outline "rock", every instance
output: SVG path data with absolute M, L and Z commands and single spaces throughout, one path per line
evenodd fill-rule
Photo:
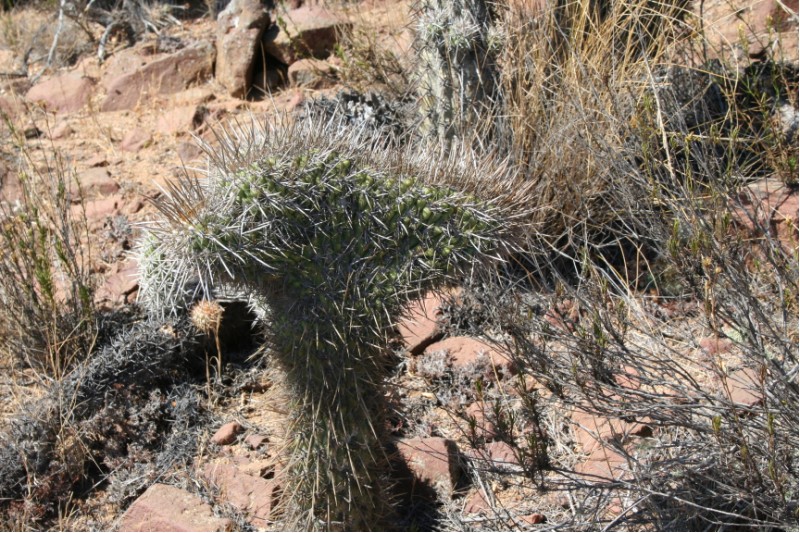
M 109 173 L 105 168 L 99 167 L 94 167 L 84 170 L 78 174 L 78 179 L 82 192 L 87 195 L 99 194 L 105 196 L 113 194 L 119 191 L 120 187 L 118 183 L 112 179 Z M 77 194 L 77 187 L 73 179 L 69 183 L 70 190 L 73 195 Z
M 0 115 L 4 115 L 13 121 L 15 119 L 22 113 L 23 107 L 16 98 L 11 98 L 4 96 L 0 96 Z
M 150 61 L 130 72 L 120 75 L 108 83 L 108 93 L 100 108 L 105 112 L 133 109 L 138 103 L 159 95 L 176 93 L 203 82 L 211 77 L 214 65 L 214 46 L 207 42 L 201 41 L 170 54 L 158 54 L 155 60 Z
M 700 347 L 707 355 L 712 356 L 723 354 L 730 353 L 734 346 L 732 340 L 725 338 L 721 338 L 714 335 L 701 339 L 698 343 Z
M 103 304 L 119 305 L 131 303 L 135 300 L 135 296 L 139 286 L 139 277 L 138 265 L 136 261 L 131 258 L 120 264 L 117 264 L 112 274 L 106 278 L 104 285 L 97 292 L 95 299 L 98 303 Z
M 57 124 L 50 132 L 50 140 L 56 140 L 65 138 L 71 135 L 74 131 L 71 127 L 67 122 L 62 121 Z
M 211 438 L 212 442 L 218 445 L 227 445 L 232 443 L 235 441 L 236 437 L 244 428 L 236 421 L 232 421 L 223 425 Z
M 694 4 L 696 17 L 702 24 L 704 38 L 708 39 L 709 59 L 717 57 L 721 51 L 723 56 L 732 51 L 739 52 L 739 57 L 743 59 L 757 57 L 766 51 L 776 36 L 780 36 L 783 55 L 787 58 L 797 58 L 798 45 L 797 22 L 798 4 L 796 0 L 785 2 L 777 0 L 731 0 L 721 1 L 717 0 L 708 2 Z M 742 50 L 742 39 L 746 45 Z
M 518 520 L 528 525 L 535 525 L 547 522 L 546 516 L 540 513 L 534 513 L 518 517 Z
M 632 437 L 645 437 L 652 434 L 652 429 L 648 424 L 648 419 L 637 422 L 628 422 L 618 419 L 595 415 L 579 409 L 575 409 L 569 414 L 574 424 L 574 435 L 582 453 L 590 454 L 606 445 L 606 443 L 616 439 L 623 443 L 627 443 Z
M 350 25 L 347 21 L 321 6 L 305 6 L 287 12 L 278 16 L 277 23 L 267 30 L 263 38 L 265 50 L 268 54 L 286 65 L 290 65 L 299 59 L 306 57 L 323 59 L 329 55 L 337 41 L 337 32 Z
M 502 375 L 512 375 L 516 372 L 514 366 L 508 355 L 500 353 L 496 348 L 483 341 L 469 337 L 451 337 L 429 345 L 425 350 L 425 354 L 437 351 L 446 351 L 450 357 L 454 368 L 464 368 L 468 366 L 477 364 L 484 360 L 488 363 Z
M 314 59 L 302 59 L 289 66 L 288 71 L 288 77 L 291 85 L 297 87 L 302 87 L 318 89 L 332 85 L 333 81 L 331 75 L 335 72 L 332 66 L 325 61 Z
M 244 513 L 252 524 L 261 530 L 269 525 L 270 514 L 277 501 L 279 493 L 279 482 L 275 479 L 268 480 L 242 472 L 239 468 L 232 464 L 224 463 L 207 464 L 203 470 L 203 476 L 218 488 L 221 502 L 228 503 Z
M 197 143 L 192 141 L 185 141 L 178 144 L 176 148 L 176 152 L 182 163 L 185 163 L 199 160 L 206 154 Z
M 425 348 L 442 335 L 436 318 L 442 314 L 439 309 L 441 305 L 441 299 L 435 293 L 430 293 L 421 300 L 410 305 L 403 314 L 397 326 L 403 344 L 407 351 L 413 355 L 417 355 L 423 352 Z
M 251 434 L 245 438 L 245 442 L 251 449 L 256 450 L 265 445 L 269 441 L 268 437 L 262 435 L 256 434 Z
M 771 236 L 775 237 L 790 255 L 798 249 L 798 192 L 796 188 L 788 187 L 782 180 L 772 177 L 767 177 L 749 185 L 740 192 L 736 203 L 732 206 L 734 210 L 733 222 L 745 232 L 746 236 L 752 238 L 758 238 L 762 236 L 764 230 L 768 231 Z
M 468 423 L 467 428 L 468 435 L 472 428 L 472 419 L 475 423 L 474 426 L 475 436 L 483 439 L 490 440 L 497 437 L 496 426 L 488 417 L 492 410 L 492 406 L 483 401 L 479 401 L 471 404 L 465 409 L 465 417 Z
M 153 531 L 230 531 L 234 525 L 230 520 L 214 516 L 211 506 L 203 502 L 199 496 L 179 488 L 162 484 L 155 484 L 150 487 L 129 507 L 120 520 L 117 531 L 136 531 L 140 532 Z
M 218 16 L 216 45 L 217 53 L 215 77 L 225 88 L 232 97 L 243 98 L 247 96 L 251 86 L 255 60 L 260 59 L 262 35 L 271 22 L 266 6 L 259 0 L 232 0 Z
M 73 214 L 79 216 L 84 212 L 89 225 L 96 228 L 101 227 L 106 218 L 112 216 L 117 213 L 123 204 L 122 198 L 119 194 L 115 194 L 108 197 L 96 200 L 85 201 L 83 206 L 79 205 L 74 205 L 70 207 Z
M 485 495 L 481 489 L 474 489 L 466 496 L 464 507 L 464 514 L 471 515 L 478 514 L 489 510 L 491 506 L 487 500 Z
M 101 154 L 98 154 L 94 156 L 85 161 L 85 165 L 90 168 L 99 167 L 107 167 L 109 164 L 109 162 L 105 155 Z
M 184 132 L 188 132 L 197 129 L 202 123 L 208 111 L 202 106 L 193 106 L 184 106 L 168 110 L 159 116 L 157 123 L 157 131 L 162 134 L 167 135 L 171 135 Z
M 26 93 L 25 98 L 28 102 L 41 103 L 47 110 L 59 113 L 70 113 L 80 110 L 88 103 L 93 91 L 94 82 L 87 78 L 72 74 L 66 74 L 53 77 L 45 81 L 40 82 L 35 85 Z
M 448 498 L 452 495 L 459 477 L 460 471 L 458 463 L 458 450 L 455 442 L 439 437 L 418 438 L 402 439 L 397 442 L 398 453 L 408 467 L 415 479 L 433 489 L 442 497 Z
M 146 131 L 140 128 L 134 128 L 127 133 L 120 144 L 120 149 L 129 152 L 137 152 L 148 145 L 152 141 L 152 136 Z
M 759 377 L 757 372 L 751 369 L 741 369 L 732 373 L 726 380 L 727 389 L 725 395 L 735 404 L 750 408 L 759 405 L 763 400 Z
M 626 470 L 627 461 L 624 456 L 617 452 L 606 447 L 599 447 L 591 453 L 587 459 L 576 465 L 574 469 L 576 473 L 582 476 L 589 482 L 605 482 L 622 480 L 630 477 L 630 475 Z

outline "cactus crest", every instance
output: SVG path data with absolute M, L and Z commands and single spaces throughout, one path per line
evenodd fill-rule
M 384 414 L 382 386 L 388 370 L 384 348 L 401 310 L 411 301 L 477 271 L 511 249 L 515 223 L 505 215 L 512 196 L 495 190 L 501 168 L 492 170 L 461 154 L 461 161 L 387 148 L 353 133 L 327 134 L 343 130 L 336 125 L 305 122 L 290 126 L 272 124 L 263 129 L 243 128 L 222 135 L 221 148 L 211 152 L 211 170 L 205 180 L 185 179 L 171 186 L 158 205 L 163 217 L 152 224 L 140 250 L 142 301 L 157 313 L 188 306 L 192 300 L 213 298 L 220 286 L 232 286 L 253 296 L 253 301 L 261 302 L 274 359 L 285 373 L 293 410 L 283 507 L 288 524 L 299 529 L 377 529 L 388 510 L 380 481 L 385 465 L 382 449 Z

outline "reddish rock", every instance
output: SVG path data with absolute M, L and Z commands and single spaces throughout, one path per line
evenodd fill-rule
M 729 353 L 734 346 L 733 342 L 729 339 L 715 336 L 711 336 L 701 339 L 698 343 L 700 347 L 707 355 L 712 356 Z
M 203 82 L 210 78 L 213 71 L 214 61 L 214 46 L 207 42 L 199 42 L 171 54 L 161 55 L 130 72 L 120 75 L 108 83 L 108 94 L 100 109 L 105 112 L 133 109 L 141 102 L 147 101 L 157 95 L 176 93 Z
M 490 509 L 490 505 L 487 500 L 483 490 L 473 489 L 468 494 L 465 499 L 464 509 L 464 513 L 468 515 L 481 513 Z
M 176 152 L 181 161 L 185 163 L 199 160 L 203 158 L 206 154 L 196 142 L 192 141 L 185 141 L 178 144 L 176 148 Z
M 452 360 L 453 366 L 457 368 L 475 364 L 483 360 L 487 362 L 502 375 L 513 375 L 515 368 L 508 355 L 499 352 L 496 347 L 488 344 L 484 341 L 468 337 L 450 337 L 439 342 L 434 343 L 425 348 L 425 354 L 437 351 L 446 351 Z
M 567 299 L 554 305 L 545 314 L 544 319 L 554 328 L 567 332 L 574 332 L 575 328 L 580 320 L 581 315 L 579 305 L 570 299 Z
M 535 525 L 547 522 L 546 516 L 540 513 L 534 513 L 529 515 L 519 516 L 518 520 L 528 525 Z
M 191 105 L 171 109 L 160 115 L 157 122 L 157 131 L 162 134 L 167 135 L 171 135 L 184 132 L 188 132 L 197 129 L 202 123 L 206 115 L 207 111 L 204 107 Z
M 328 63 L 324 61 L 315 59 L 303 59 L 293 63 L 288 69 L 288 75 L 289 81 L 292 86 L 319 89 L 333 84 L 332 76 L 335 72 L 332 66 Z
M 0 96 L 0 116 L 5 116 L 12 120 L 16 118 L 21 114 L 24 109 L 23 107 L 16 98 L 11 98 L 3 96 Z
M 85 213 L 86 219 L 90 226 L 94 228 L 101 227 L 107 218 L 118 213 L 123 204 L 122 196 L 116 194 L 108 197 L 95 200 L 89 200 L 84 202 L 83 207 L 80 204 L 71 206 L 71 210 L 75 216 L 80 216 Z
M 86 169 L 78 174 L 78 179 L 82 192 L 87 195 L 99 194 L 105 196 L 113 194 L 119 191 L 120 187 L 118 183 L 112 179 L 109 173 L 105 168 L 99 167 L 95 167 Z M 70 189 L 73 194 L 77 193 L 77 186 L 73 180 L 70 180 Z
M 490 440 L 497 437 L 496 426 L 488 417 L 492 416 L 493 409 L 492 405 L 483 401 L 479 401 L 471 404 L 465 409 L 465 416 L 467 423 L 467 432 L 472 431 L 474 420 L 474 429 L 476 437 Z
M 144 130 L 140 128 L 134 128 L 128 132 L 121 142 L 120 147 L 121 150 L 129 152 L 137 152 L 149 144 L 152 140 L 152 136 Z
M 235 441 L 236 437 L 244 428 L 236 421 L 232 421 L 221 426 L 217 432 L 211 438 L 212 442 L 218 445 L 227 445 L 232 443 Z
M 636 422 L 626 422 L 619 419 L 593 415 L 582 410 L 578 409 L 571 412 L 570 416 L 574 424 L 574 432 L 577 442 L 583 453 L 590 454 L 602 447 L 608 442 L 616 439 L 623 443 L 627 443 L 631 437 L 638 436 L 646 437 L 652 434 L 652 428 L 647 425 L 647 420 Z
M 99 154 L 92 157 L 85 161 L 86 166 L 91 168 L 94 167 L 106 167 L 110 164 L 108 160 L 103 154 Z
M 261 38 L 271 21 L 265 5 L 259 0 L 231 0 L 227 7 L 219 14 L 217 24 L 217 37 L 216 44 L 217 52 L 215 76 L 232 97 L 245 98 L 252 84 L 254 64 L 260 54 Z
M 625 458 L 619 453 L 606 447 L 599 447 L 592 452 L 585 460 L 575 466 L 575 472 L 583 476 L 587 481 L 594 482 L 606 482 L 624 479 L 630 477 L 626 470 L 627 462 Z
M 760 383 L 761 381 L 757 372 L 751 369 L 741 369 L 732 373 L 726 380 L 727 388 L 726 395 L 734 404 L 741 405 L 748 407 L 753 407 L 760 404 L 763 400 Z
M 800 226 L 798 218 L 798 191 L 785 185 L 783 181 L 773 177 L 768 177 L 751 184 L 744 188 L 738 196 L 738 202 L 734 206 L 734 223 L 744 231 L 747 237 L 758 238 L 762 236 L 764 230 L 768 231 L 771 236 L 776 237 L 788 253 L 795 253 L 798 248 L 798 230 Z
M 230 531 L 234 525 L 230 520 L 214 516 L 211 506 L 203 502 L 199 496 L 179 488 L 161 484 L 155 484 L 149 488 L 130 506 L 121 518 L 117 531 L 147 532 L 152 531 Z
M 286 104 L 285 111 L 289 113 L 293 112 L 296 108 L 304 102 L 304 94 L 300 91 L 295 91 L 291 97 Z
M 311 57 L 323 59 L 329 55 L 337 41 L 337 32 L 347 27 L 349 23 L 332 12 L 320 6 L 304 6 L 279 15 L 277 23 L 267 30 L 263 39 L 266 52 L 286 65 L 290 65 L 297 60 L 304 57 Z
M 448 497 L 452 494 L 459 476 L 458 453 L 456 444 L 452 441 L 438 437 L 418 438 L 402 439 L 397 442 L 397 448 L 400 455 L 417 481 L 421 482 L 432 488 L 441 496 Z
M 65 138 L 71 135 L 74 131 L 71 127 L 67 122 L 62 121 L 55 125 L 50 132 L 50 140 L 56 140 Z
M 757 56 L 767 50 L 776 36 L 780 36 L 781 48 L 784 58 L 797 57 L 798 45 L 797 0 L 782 1 L 778 0 L 727 0 L 691 4 L 697 6 L 695 15 L 702 25 L 704 38 L 708 40 L 709 59 L 716 57 L 720 51 L 724 56 L 732 50 L 737 51 L 741 48 L 743 39 L 745 45 L 738 56 L 743 59 Z
M 139 287 L 138 275 L 139 275 L 137 262 L 133 259 L 129 259 L 124 262 L 116 265 L 111 275 L 107 277 L 104 284 L 98 291 L 95 299 L 100 303 L 109 303 L 113 305 L 117 305 L 130 303 L 135 299 L 135 295 Z
M 266 528 L 269 524 L 270 514 L 277 501 L 280 489 L 279 482 L 275 479 L 268 480 L 243 472 L 233 464 L 225 463 L 207 464 L 203 470 L 203 476 L 219 490 L 219 500 L 231 505 L 244 513 L 251 523 L 258 528 Z
M 36 84 L 26 93 L 25 98 L 28 102 L 41 103 L 46 109 L 59 113 L 70 113 L 80 110 L 89 102 L 95 82 L 87 78 L 73 74 L 66 74 L 51 78 Z
M 421 300 L 410 305 L 403 314 L 397 326 L 404 346 L 411 354 L 416 355 L 423 352 L 428 345 L 441 335 L 437 319 L 440 314 L 439 308 L 441 304 L 441 300 L 437 294 L 430 293 Z
M 245 442 L 250 448 L 254 450 L 258 449 L 268 443 L 269 441 L 268 437 L 262 435 L 256 434 L 251 434 L 245 438 Z

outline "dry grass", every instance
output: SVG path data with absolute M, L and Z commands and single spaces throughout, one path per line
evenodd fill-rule
M 88 232 L 80 187 L 57 154 L 46 160 L 44 168 L 35 165 L 29 156 L 31 149 L 27 141 L 9 124 L 18 155 L 19 198 L 3 198 L 0 207 L 0 247 L 6 251 L 0 260 L 0 301 L 3 305 L 0 320 L 0 350 L 3 356 L 29 367 L 46 377 L 58 379 L 92 351 L 97 333 L 96 312 L 93 299 L 94 285 L 88 262 Z

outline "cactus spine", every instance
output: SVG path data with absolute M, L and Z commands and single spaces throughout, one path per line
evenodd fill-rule
M 388 507 L 380 484 L 384 465 L 382 438 L 384 420 L 383 383 L 387 373 L 386 341 L 403 306 L 428 290 L 443 286 L 509 249 L 512 226 L 499 206 L 475 197 L 498 181 L 491 171 L 465 164 L 458 168 L 451 162 L 378 148 L 374 140 L 326 134 L 339 128 L 303 123 L 265 132 L 232 134 L 212 157 L 212 171 L 203 184 L 187 179 L 175 185 L 159 206 L 164 218 L 151 227 L 140 252 L 143 300 L 158 309 L 166 305 L 183 305 L 194 297 L 213 297 L 214 287 L 224 283 L 244 289 L 267 304 L 268 339 L 278 365 L 282 366 L 293 405 L 283 504 L 289 526 L 301 529 L 371 529 L 379 527 Z
M 421 133 L 449 148 L 455 140 L 484 141 L 497 133 L 498 122 L 501 118 L 498 112 L 500 95 L 496 55 L 501 46 L 500 34 L 493 23 L 493 7 L 484 0 L 420 0 L 416 6 L 416 51 L 418 62 L 417 81 L 422 113 Z

